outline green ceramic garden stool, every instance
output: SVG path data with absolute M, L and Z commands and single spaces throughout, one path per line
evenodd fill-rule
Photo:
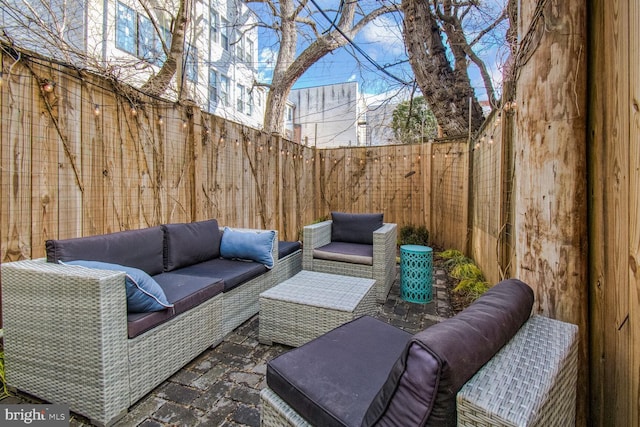
M 433 259 L 432 248 L 426 246 L 416 245 L 401 245 L 400 250 L 401 290 L 401 298 L 408 302 L 419 303 L 428 303 L 432 301 L 432 273 Z

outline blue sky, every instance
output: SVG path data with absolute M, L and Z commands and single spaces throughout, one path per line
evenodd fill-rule
M 325 56 L 297 81 L 293 88 L 303 88 L 354 81 L 358 81 L 360 93 L 387 96 L 407 87 L 398 81 L 409 81 L 413 79 L 402 38 L 402 26 L 400 14 L 387 14 L 366 26 L 353 40 L 357 47 L 347 46 Z M 259 69 L 262 81 L 270 82 L 272 66 L 275 56 L 272 39 L 263 29 L 259 35 L 260 64 Z M 500 80 L 500 65 L 503 61 L 503 55 L 500 50 L 493 48 L 479 52 L 487 59 L 487 64 L 495 80 Z M 474 67 L 470 67 L 470 75 L 480 99 L 486 99 L 481 79 Z M 316 0 L 316 4 L 325 10 L 328 17 L 333 18 L 330 11 L 340 2 L 333 0 Z M 330 24 L 323 14 L 314 14 L 313 19 L 323 31 L 329 28 Z M 365 7 L 369 0 L 360 0 L 361 4 Z M 366 54 L 376 65 L 365 59 Z M 496 3 L 503 3 L 503 0 L 490 0 Z M 376 67 L 383 67 L 386 73 L 381 71 Z M 305 42 L 302 36 L 299 41 Z M 252 9 L 256 5 L 251 3 Z M 358 52 L 357 48 L 365 53 Z

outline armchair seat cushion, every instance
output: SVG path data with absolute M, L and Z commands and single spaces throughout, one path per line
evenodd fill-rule
M 339 242 L 332 242 L 328 244 L 320 247 L 313 250 L 313 258 L 350 263 L 368 265 L 373 265 L 373 245 L 367 244 Z
M 359 426 L 371 402 L 387 379 L 391 369 L 411 338 L 410 334 L 381 321 L 368 316 L 363 316 L 339 327 L 316 339 L 302 346 L 283 354 L 269 362 L 267 366 L 267 385 L 301 415 L 313 425 L 324 426 Z

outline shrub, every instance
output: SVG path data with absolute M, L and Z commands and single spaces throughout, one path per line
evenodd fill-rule
M 1 384 L 0 395 L 0 399 L 2 399 L 10 395 L 6 383 L 5 375 L 4 352 L 3 350 L 0 350 L 0 380 Z
M 451 277 L 460 280 L 452 291 L 463 294 L 471 301 L 475 300 L 489 289 L 489 284 L 485 279 L 481 270 L 473 261 L 458 250 L 450 249 L 440 253 L 439 256 L 446 260 L 445 264 L 450 270 Z
M 464 264 L 472 263 L 473 261 L 469 258 L 464 255 L 461 251 L 454 249 L 448 249 L 438 254 L 441 258 L 445 259 L 444 265 L 450 269 L 452 269 L 459 265 Z
M 429 242 L 429 232 L 425 226 L 415 226 L 410 224 L 400 227 L 399 240 L 400 245 L 417 245 L 428 246 Z

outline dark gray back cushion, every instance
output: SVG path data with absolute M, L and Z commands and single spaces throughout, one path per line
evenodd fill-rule
M 382 425 L 397 425 L 399 420 L 410 421 L 407 425 L 456 426 L 456 395 L 463 385 L 512 338 L 530 316 L 534 298 L 532 288 L 515 278 L 498 283 L 469 307 L 457 315 L 422 331 L 412 337 L 410 344 L 393 369 L 387 381 L 369 407 L 363 425 L 372 425 L 377 421 Z
M 98 261 L 123 265 L 140 269 L 150 275 L 160 274 L 163 270 L 163 232 L 160 226 L 137 230 L 130 230 L 101 235 L 59 240 L 47 240 L 45 244 L 48 262 L 69 261 L 77 260 Z
M 188 266 L 219 257 L 220 252 L 221 233 L 216 219 L 202 221 L 190 223 L 166 224 L 162 226 L 164 233 L 164 271 L 168 272 L 179 268 Z
M 332 218 L 331 241 L 340 242 L 357 243 L 373 245 L 373 232 L 383 225 L 383 213 L 369 213 L 359 214 L 332 212 L 331 214 Z

